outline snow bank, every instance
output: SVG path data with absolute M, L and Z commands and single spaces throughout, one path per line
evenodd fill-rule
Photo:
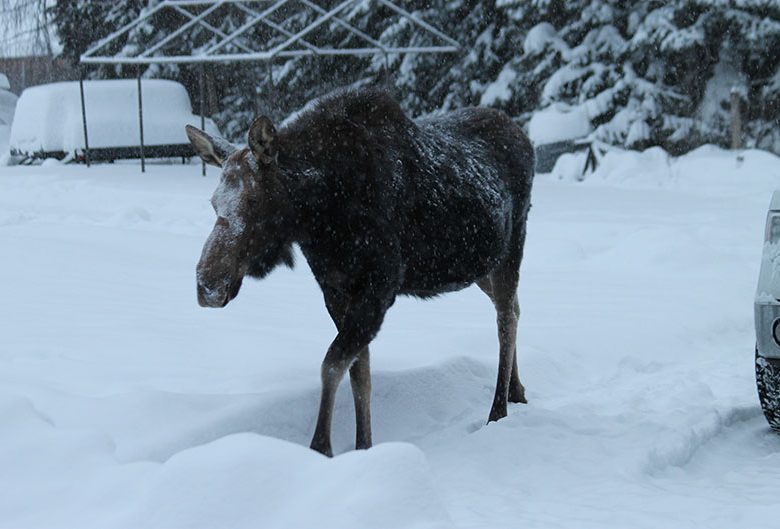
M 136 461 L 118 465 L 113 457 L 114 445 L 109 437 L 83 430 L 58 427 L 29 400 L 0 394 L 0 407 L 6 428 L 15 435 L 0 442 L 0 458 L 5 474 L 18 476 L 15 486 L 0 477 L 4 492 L 0 507 L 0 526 L 14 520 L 14 527 L 151 528 L 167 529 L 181 527 L 210 529 L 215 527 L 246 528 L 264 527 L 285 528 L 330 527 L 348 528 L 443 527 L 452 526 L 436 491 L 435 482 L 424 453 L 407 443 L 387 443 L 369 451 L 352 452 L 330 459 L 297 444 L 249 433 L 229 435 L 209 443 L 183 450 L 163 462 Z M 54 493 L 61 500 L 42 509 L 34 508 L 37 500 Z M 27 446 L 38 454 L 34 461 L 18 458 Z
M 772 190 L 780 187 L 780 158 L 769 152 L 758 150 L 729 151 L 710 145 L 700 147 L 680 157 L 673 157 L 657 146 L 641 151 L 626 150 L 597 143 L 594 145 L 598 161 L 597 170 L 581 175 L 586 162 L 587 151 L 565 154 L 558 158 L 550 177 L 557 180 L 574 181 L 584 180 L 585 185 L 605 185 L 630 188 L 660 188 L 686 190 L 694 190 L 697 194 L 710 195 L 733 194 L 737 196 L 750 194 L 752 189 L 759 188 L 769 190 L 764 201 L 768 203 Z M 733 173 L 740 174 L 739 178 L 734 178 Z
M 183 527 L 211 529 L 215 527 L 244 528 L 270 527 L 281 528 L 336 527 L 345 528 L 449 527 L 448 518 L 438 498 L 426 459 L 420 450 L 408 444 L 392 443 L 379 446 L 376 450 L 351 452 L 330 460 L 302 446 L 251 434 L 237 434 L 178 454 L 156 469 L 150 483 L 140 496 L 138 510 L 118 525 L 125 527 Z
M 10 147 L 21 152 L 71 152 L 84 148 L 84 144 L 79 84 L 75 82 L 64 82 L 38 86 L 26 89 L 19 99 L 10 137 Z M 138 146 L 140 140 L 137 82 L 133 80 L 102 80 L 84 82 L 86 113 L 90 148 Z M 181 84 L 172 81 L 152 79 L 142 81 L 144 117 L 144 143 L 149 146 L 188 143 L 184 128 L 187 123 L 200 128 L 200 117 L 193 115 L 188 93 Z M 218 133 L 212 122 L 207 120 L 207 132 Z

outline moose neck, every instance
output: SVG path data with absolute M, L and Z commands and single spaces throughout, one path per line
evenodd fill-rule
M 324 182 L 319 169 L 311 161 L 293 159 L 280 156 L 278 172 L 278 180 L 286 191 L 286 196 L 288 203 L 284 213 L 285 217 L 284 222 L 291 243 L 298 243 L 305 242 L 309 235 L 312 212 L 317 209 L 319 203 L 322 199 L 322 190 Z
M 295 234 L 296 218 L 295 210 L 290 198 L 289 188 L 281 172 L 277 170 L 273 175 L 272 180 L 265 181 L 268 186 L 266 191 L 268 203 L 265 210 L 255 226 L 248 254 L 249 259 L 247 275 L 257 278 L 262 278 L 279 265 L 293 266 L 293 258 L 292 245 L 296 240 Z

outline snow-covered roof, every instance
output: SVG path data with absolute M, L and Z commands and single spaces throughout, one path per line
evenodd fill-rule
M 396 5 L 392 0 L 344 0 L 327 10 L 311 0 L 165 0 L 143 11 L 137 19 L 96 43 L 81 56 L 81 63 L 115 64 L 192 63 L 271 60 L 276 57 L 291 57 L 307 55 L 379 55 L 413 53 L 448 53 L 458 51 L 460 47 L 457 41 L 413 14 Z M 432 44 L 387 47 L 381 41 L 381 36 L 371 36 L 342 17 L 350 10 L 367 10 L 370 6 L 385 8 L 394 17 L 405 20 L 415 27 L 417 34 L 427 34 Z M 120 43 L 124 36 L 142 25 L 151 17 L 166 11 L 177 15 L 169 20 L 183 20 L 179 26 L 144 48 L 126 46 L 117 55 L 100 55 L 109 45 Z M 175 44 L 189 37 L 196 30 L 207 30 L 217 41 L 184 53 Z M 224 10 L 242 14 L 244 22 L 228 35 L 219 29 L 216 17 L 225 16 Z M 337 26 L 355 36 L 359 46 L 351 46 L 335 39 L 327 40 L 329 28 Z M 268 28 L 278 37 L 286 39 L 271 46 L 271 40 L 259 43 L 251 35 L 251 30 L 257 26 Z M 294 33 L 288 29 L 287 20 L 300 16 L 302 12 L 314 15 L 313 21 Z
M 79 82 L 62 82 L 28 88 L 20 96 L 11 130 L 10 149 L 21 152 L 71 152 L 84 148 L 84 141 Z M 135 146 L 139 144 L 140 132 L 137 108 L 138 94 L 136 80 L 98 80 L 84 82 L 86 114 L 90 148 Z M 200 117 L 193 115 L 190 100 L 185 88 L 177 82 L 164 80 L 144 80 L 143 85 L 144 129 L 144 144 L 149 146 L 184 144 L 188 143 L 184 127 L 188 124 L 200 127 Z M 207 120 L 209 133 L 218 133 L 212 122 Z

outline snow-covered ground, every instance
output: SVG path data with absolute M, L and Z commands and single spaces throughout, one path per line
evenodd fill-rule
M 0 337 L 0 525 L 6 528 L 470 527 L 577 528 L 776 527 L 780 511 L 780 436 L 770 433 L 758 407 L 753 376 L 752 302 L 762 246 L 763 224 L 771 190 L 780 186 L 780 159 L 759 151 L 746 152 L 742 163 L 731 153 L 705 147 L 674 161 L 659 150 L 609 155 L 599 171 L 580 184 L 570 180 L 571 160 L 536 181 L 520 293 L 522 309 L 518 354 L 530 404 L 512 405 L 507 419 L 486 426 L 497 361 L 495 314 L 487 299 L 476 287 L 428 302 L 401 298 L 392 309 L 372 351 L 375 448 L 351 452 L 354 422 L 348 383 L 341 386 L 334 429 L 335 458 L 328 459 L 307 449 L 318 401 L 320 360 L 335 332 L 304 260 L 292 271 L 280 269 L 263 282 L 246 282 L 239 297 L 223 310 L 199 309 L 195 299 L 194 267 L 214 217 L 208 202 L 218 172 L 199 177 L 199 166 L 151 165 L 143 176 L 135 165 L 0 167 L 0 276 L 3 280 Z

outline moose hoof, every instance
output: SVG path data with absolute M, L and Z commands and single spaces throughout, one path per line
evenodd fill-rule
M 322 442 L 315 439 L 312 442 L 310 446 L 311 449 L 320 453 L 328 457 L 333 457 L 331 446 L 329 442 Z
M 507 411 L 506 406 L 502 406 L 504 407 L 494 405 L 491 410 L 488 421 L 488 423 L 497 421 L 507 416 Z
M 527 400 L 525 394 L 524 388 L 521 384 L 518 388 L 510 388 L 509 396 L 508 397 L 508 401 L 512 403 L 520 403 L 527 404 Z
M 364 450 L 368 449 L 372 447 L 372 443 L 369 439 L 368 441 L 362 440 L 360 440 L 356 442 L 355 447 L 356 450 Z

